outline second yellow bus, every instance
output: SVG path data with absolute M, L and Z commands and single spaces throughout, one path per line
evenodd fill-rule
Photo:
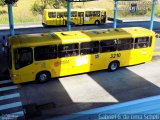
M 106 13 L 106 9 L 72 9 L 71 12 L 71 24 L 74 25 L 78 25 L 93 24 L 97 25 L 106 23 L 107 16 Z M 60 26 L 67 25 L 67 10 L 65 9 L 45 9 L 43 15 L 42 20 L 43 20 L 42 22 L 43 26 Z

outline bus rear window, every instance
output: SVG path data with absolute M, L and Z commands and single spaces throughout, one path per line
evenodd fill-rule
M 32 48 L 27 47 L 25 48 L 18 48 L 14 50 L 14 55 L 15 69 L 19 69 L 28 65 L 32 64 L 33 62 L 33 52 Z
M 142 37 L 140 38 L 136 38 L 135 41 L 134 48 L 138 49 L 139 48 L 145 48 L 149 46 L 151 46 L 151 38 L 149 37 Z

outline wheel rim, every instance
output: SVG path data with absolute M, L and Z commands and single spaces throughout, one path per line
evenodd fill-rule
M 41 74 L 40 77 L 39 77 L 41 82 L 43 82 L 47 80 L 47 75 L 45 74 Z
M 117 63 L 112 63 L 111 66 L 111 70 L 116 70 L 118 66 Z
M 97 21 L 94 23 L 97 25 L 100 23 Z

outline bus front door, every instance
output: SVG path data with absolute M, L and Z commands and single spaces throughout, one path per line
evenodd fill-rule
M 78 23 L 79 25 L 83 25 L 84 23 L 84 12 L 78 12 Z

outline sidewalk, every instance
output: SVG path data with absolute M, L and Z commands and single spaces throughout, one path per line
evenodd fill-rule
M 152 19 L 149 17 L 134 17 L 130 18 L 116 18 L 123 21 L 124 22 L 135 22 L 138 21 L 136 22 L 141 21 L 149 21 Z M 41 23 L 27 23 L 25 24 L 15 24 L 14 27 L 15 29 L 22 28 L 32 28 L 39 27 L 43 27 Z M 0 30 L 8 30 L 9 29 L 9 25 L 8 24 L 2 25 L 1 23 L 0 28 Z M 157 21 L 160 22 L 160 17 L 155 17 L 155 20 L 153 21 Z M 107 23 L 112 23 L 112 21 L 107 21 Z
M 32 28 L 39 27 L 43 27 L 41 23 L 27 23 L 25 24 L 15 24 L 14 27 L 15 29 L 22 28 Z M 9 29 L 9 25 L 8 24 L 2 25 L 1 23 L 0 28 L 0 30 L 8 30 Z
M 118 18 L 124 21 L 122 22 L 130 22 L 143 21 L 150 21 L 151 19 L 151 17 L 134 17 L 130 18 Z M 154 21 L 160 22 L 160 17 L 155 17 Z

